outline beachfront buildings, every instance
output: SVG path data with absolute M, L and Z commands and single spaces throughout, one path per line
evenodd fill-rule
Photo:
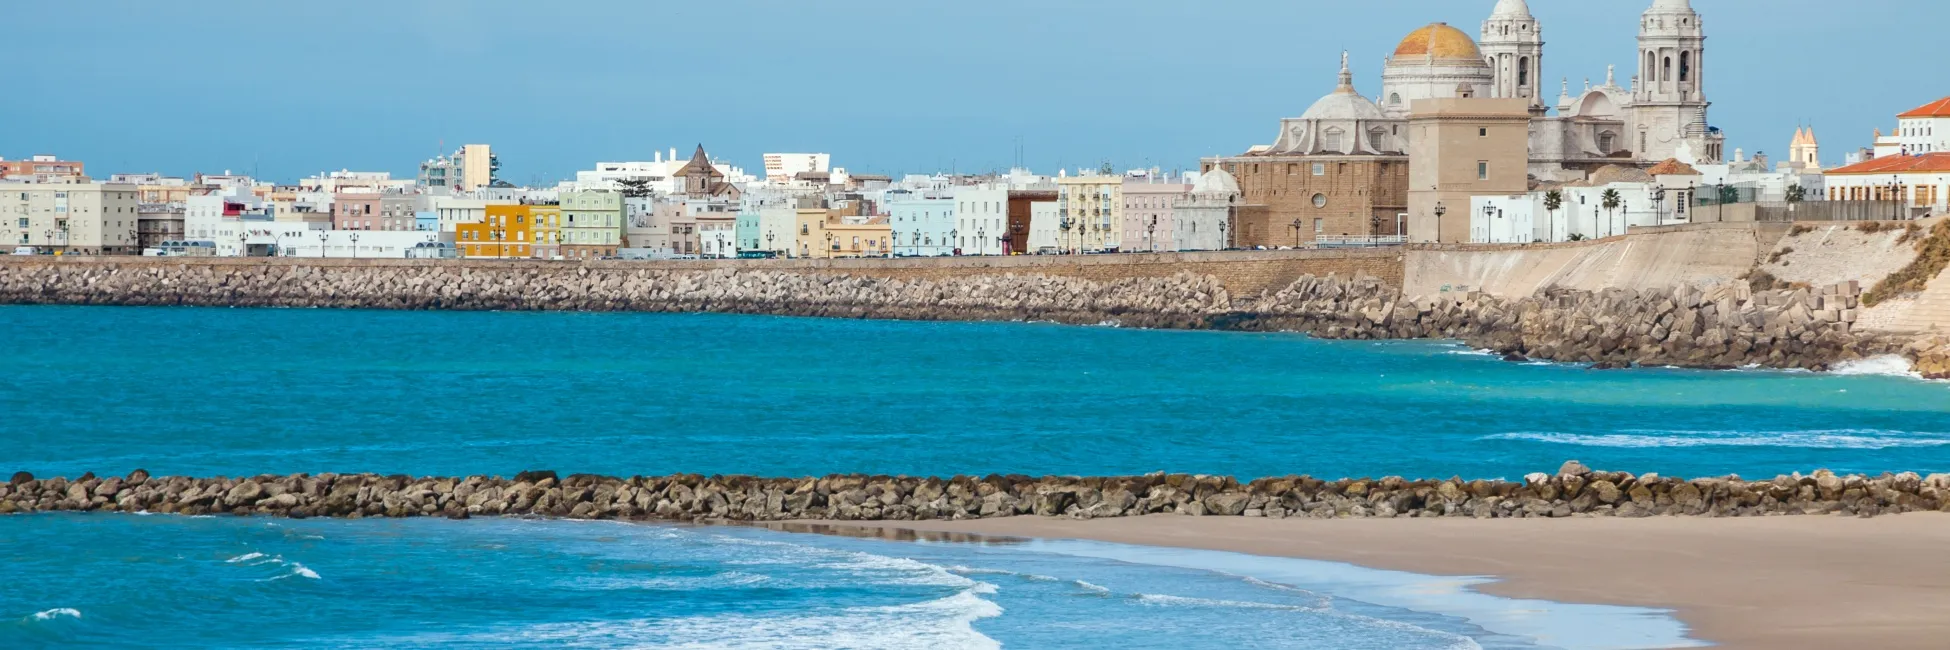
M 921 190 L 889 190 L 883 194 L 891 235 L 894 239 L 896 256 L 921 256 L 928 257 L 954 254 L 957 248 L 951 241 L 957 233 L 956 199 L 953 189 L 925 189 Z
M 98 255 L 135 254 L 140 253 L 138 231 L 139 213 L 138 189 L 136 185 L 83 182 L 55 182 L 51 183 L 0 183 L 0 243 L 8 247 L 31 246 L 64 253 Z
M 1060 176 L 1057 180 L 1058 193 L 1057 208 L 1061 246 L 1064 250 L 1074 253 L 1090 253 L 1113 252 L 1118 248 L 1117 225 L 1121 222 L 1123 177 L 1107 173 L 1082 173 L 1077 176 Z
M 1123 208 L 1118 226 L 1119 249 L 1126 252 L 1157 252 L 1178 250 L 1175 245 L 1174 203 L 1191 189 L 1189 185 L 1155 173 L 1127 176 L 1123 188 Z
M 559 206 L 513 205 L 488 205 L 482 222 L 458 224 L 456 231 L 455 244 L 464 258 L 528 258 L 533 254 L 535 213 L 539 207 L 545 212 L 552 212 L 559 216 Z
M 560 192 L 561 227 L 561 257 L 568 259 L 596 259 L 616 256 L 622 244 L 625 215 L 622 192 L 605 189 L 588 189 Z

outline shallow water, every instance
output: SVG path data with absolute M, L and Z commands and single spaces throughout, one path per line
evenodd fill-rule
M 312 647 L 461 648 L 491 647 L 822 648 L 1180 648 L 1187 647 L 1355 649 L 1532 648 L 1541 637 L 1560 647 L 1664 646 L 1686 642 L 1678 625 L 1657 611 L 1488 598 L 1460 591 L 1463 581 L 1367 570 L 1338 564 L 1076 542 L 965 543 L 885 541 L 734 528 L 503 519 L 302 521 L 215 517 L 57 514 L 0 518 L 0 555 L 12 584 L 57 587 L 0 591 L 0 647 L 151 647 Z

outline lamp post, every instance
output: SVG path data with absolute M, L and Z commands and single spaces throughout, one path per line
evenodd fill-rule
M 1892 203 L 1892 220 L 1902 220 L 1901 209 L 1902 205 L 1901 192 L 1901 185 L 1893 177 L 1889 186 L 1889 198 Z
M 977 236 L 978 248 L 977 255 L 986 255 L 986 235 L 985 226 L 978 226 Z
M 724 232 L 720 230 L 717 232 L 718 254 L 720 259 L 724 259 L 728 257 L 725 253 L 725 239 Z
M 326 245 L 329 238 L 329 231 L 325 230 L 320 230 L 318 234 L 321 243 L 320 244 L 321 258 L 326 257 Z
M 1218 223 L 1220 237 L 1219 246 L 1220 250 L 1229 250 L 1231 247 L 1227 238 L 1226 233 L 1228 221 L 1223 220 Z
M 358 252 L 357 245 L 359 238 L 359 232 L 354 232 L 349 235 L 352 245 L 352 257 L 358 258 Z
M 1629 223 L 1629 200 L 1621 199 L 1619 205 L 1620 218 L 1618 224 L 1619 228 L 1613 231 L 1613 234 L 1623 234 Z
M 1675 201 L 1675 221 L 1683 219 L 1690 223 L 1690 209 L 1696 200 L 1696 186 L 1694 182 L 1690 181 L 1688 187 L 1685 193 L 1680 200 Z
M 774 242 L 775 238 L 775 232 L 769 232 L 766 234 L 767 248 L 769 250 L 776 251 Z
M 1147 247 L 1150 252 L 1157 252 L 1157 245 L 1155 239 L 1155 234 L 1157 223 L 1157 216 L 1152 216 L 1146 227 L 1147 238 Z
M 1433 209 L 1433 213 L 1436 218 L 1435 236 L 1432 238 L 1432 242 L 1440 243 L 1442 217 L 1446 214 L 1446 208 L 1442 202 L 1438 200 Z
M 47 254 L 53 254 L 54 242 L 53 235 L 54 237 L 54 232 L 52 228 L 44 230 L 44 239 L 48 249 Z
M 1067 217 L 1060 219 L 1059 225 L 1059 229 L 1063 234 L 1061 245 L 1061 249 L 1068 253 L 1069 247 L 1069 243 L 1068 236 L 1071 229 L 1071 224 Z
M 244 230 L 240 227 L 238 234 L 240 248 L 239 257 L 248 257 L 247 231 Z
M 1652 194 L 1652 199 L 1655 209 L 1655 226 L 1663 225 L 1663 205 L 1666 195 L 1666 190 L 1662 187 L 1657 187 Z
M 1486 233 L 1492 228 L 1492 220 L 1496 213 L 1496 208 L 1492 205 L 1486 204 L 1484 207 L 1484 213 L 1485 217 L 1484 221 L 1484 225 Z
M 1371 229 L 1370 248 L 1378 247 L 1378 232 L 1381 220 L 1379 214 L 1371 216 Z
M 951 229 L 949 233 L 949 243 L 952 253 L 959 255 L 958 229 Z
M 1302 222 L 1299 218 L 1295 218 L 1291 223 L 1290 226 L 1294 234 L 1294 245 L 1297 249 L 1299 245 L 1299 234 Z

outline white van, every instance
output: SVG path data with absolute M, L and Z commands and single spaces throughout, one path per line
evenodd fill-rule
M 14 248 L 11 253 L 13 255 L 36 255 L 40 254 L 37 248 L 30 246 L 20 246 Z

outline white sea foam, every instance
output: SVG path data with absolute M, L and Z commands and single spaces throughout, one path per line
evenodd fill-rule
M 1160 594 L 1137 594 L 1136 599 L 1140 602 L 1156 605 L 1230 608 L 1293 611 L 1319 611 L 1320 608 L 1298 605 L 1244 601 L 1197 598 Z
M 1882 355 L 1863 359 L 1843 362 L 1835 365 L 1830 372 L 1836 375 L 1879 375 L 1921 379 L 1922 375 L 1915 371 L 1909 360 L 1897 355 Z
M 1058 581 L 1061 579 L 1051 576 L 998 569 L 971 567 L 960 565 L 950 565 L 943 568 L 950 572 L 963 576 L 974 575 L 1003 575 L 1012 576 L 1031 581 L 1048 582 Z
M 1454 355 L 1475 356 L 1500 356 L 1491 350 L 1487 349 L 1468 349 L 1466 350 L 1449 350 L 1444 352 L 1444 354 Z
M 1506 440 L 1593 447 L 1626 448 L 1753 447 L 1877 450 L 1895 448 L 1918 448 L 1950 446 L 1950 439 L 1941 434 L 1861 429 L 1737 432 L 1729 431 L 1632 431 L 1604 434 L 1585 434 L 1554 432 L 1516 432 L 1485 436 L 1479 440 Z
M 264 554 L 257 552 L 252 552 L 226 559 L 226 563 L 239 563 L 266 557 Z
M 299 563 L 294 562 L 289 564 L 293 570 L 293 575 L 316 580 L 321 578 L 319 574 Z
M 914 648 L 935 648 L 947 650 L 992 650 L 1001 648 L 1001 643 L 975 630 L 974 621 L 1002 615 L 1002 607 L 981 597 L 981 590 L 973 587 L 942 598 L 903 605 L 847 608 L 836 613 L 768 618 L 734 614 L 658 620 L 580 622 L 538 625 L 510 634 L 499 634 L 471 640 L 484 644 L 543 645 L 578 647 L 628 647 L 808 650 L 830 648 L 855 648 L 865 650 L 890 650 Z
M 1073 581 L 1075 585 L 1088 591 L 1100 594 L 1109 594 L 1113 592 L 1108 588 L 1081 580 Z
M 41 611 L 36 613 L 31 616 L 32 620 L 44 621 L 64 617 L 79 619 L 83 616 L 77 609 L 69 608 L 57 608 Z

